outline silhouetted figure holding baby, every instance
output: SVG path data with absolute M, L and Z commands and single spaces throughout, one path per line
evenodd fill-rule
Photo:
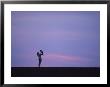
M 37 52 L 37 57 L 38 55 L 39 62 L 38 66 L 40 67 L 42 60 L 41 55 L 43 55 L 43 51 L 41 49 L 39 54 L 39 52 Z

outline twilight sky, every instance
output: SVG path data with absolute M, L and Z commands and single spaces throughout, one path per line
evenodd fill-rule
M 49 11 L 22 11 L 12 11 L 11 14 L 11 18 L 12 22 L 11 26 L 12 28 L 11 45 L 11 66 L 14 67 L 37 67 L 38 65 L 38 58 L 36 54 L 41 48 L 44 52 L 44 54 L 42 57 L 42 62 L 41 67 L 100 67 L 100 12 L 96 11 L 81 11 L 83 12 L 77 11 Z

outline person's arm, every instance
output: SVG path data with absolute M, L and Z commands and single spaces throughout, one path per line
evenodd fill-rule
M 40 49 L 41 55 L 43 55 L 43 51 L 41 50 Z

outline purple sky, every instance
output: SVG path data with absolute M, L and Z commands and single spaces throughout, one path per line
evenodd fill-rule
M 43 60 L 41 66 L 44 67 L 100 67 L 100 12 L 96 11 L 91 11 L 86 12 L 74 11 L 56 12 L 52 11 L 48 12 L 44 11 L 34 11 L 36 12 L 31 11 L 27 12 L 27 11 L 22 12 L 20 11 L 12 11 L 11 13 L 12 25 L 11 23 L 12 28 L 11 32 L 12 34 L 11 39 L 12 37 L 12 51 L 11 58 L 12 58 L 11 62 L 11 66 L 14 67 L 37 67 L 38 65 L 38 59 L 36 54 L 41 48 L 44 52 L 44 54 L 42 57 Z

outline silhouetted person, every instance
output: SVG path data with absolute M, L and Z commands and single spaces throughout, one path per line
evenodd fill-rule
M 39 54 L 39 52 L 37 52 L 37 57 L 38 55 L 39 62 L 38 66 L 40 67 L 42 60 L 41 55 L 43 55 L 43 51 L 41 49 Z

